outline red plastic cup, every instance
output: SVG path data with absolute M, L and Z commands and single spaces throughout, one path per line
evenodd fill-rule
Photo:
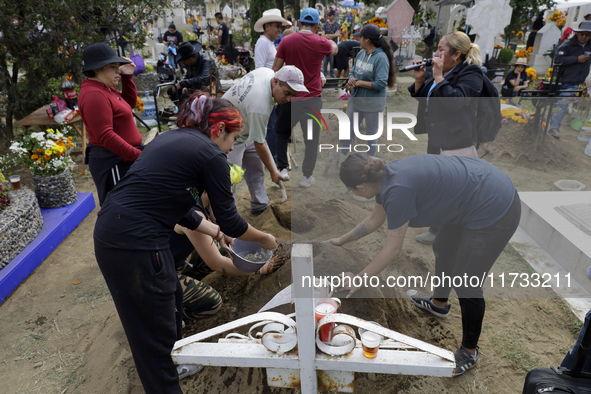
M 315 315 L 316 325 L 323 318 L 328 315 L 335 314 L 340 306 L 340 301 L 336 298 L 331 298 L 329 299 L 320 299 L 315 302 Z M 336 323 L 329 323 L 322 326 L 319 331 L 319 337 L 322 342 L 330 342 L 333 338 L 333 333 Z

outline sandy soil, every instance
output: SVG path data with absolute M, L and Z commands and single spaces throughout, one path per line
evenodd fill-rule
M 2 333 L 0 337 L 0 391 L 7 393 L 142 393 L 127 342 L 111 299 L 94 257 L 92 235 L 98 209 L 95 209 L 0 307 Z M 354 390 L 359 393 L 521 393 L 525 372 L 535 366 L 557 365 L 574 340 L 580 324 L 563 302 L 549 296 L 545 298 L 488 299 L 481 341 L 481 357 L 477 368 L 456 379 L 415 376 L 395 376 L 357 373 Z M 294 226 L 294 238 L 318 241 L 337 236 L 352 228 L 369 213 L 372 204 L 356 202 L 343 195 L 344 189 L 336 179 L 322 177 L 326 157 L 321 155 L 316 174 L 319 183 L 305 192 L 294 189 L 288 201 L 280 204 L 280 189 L 270 184 L 268 188 L 274 207 L 257 218 L 249 215 L 247 189 L 242 186 L 239 198 L 239 211 L 255 227 L 274 234 L 282 241 L 290 241 L 292 234 L 286 227 Z M 503 127 L 497 140 L 483 148 L 490 152 L 484 158 L 497 165 L 511 177 L 519 191 L 550 190 L 553 182 L 562 179 L 575 179 L 591 186 L 591 159 L 582 154 L 585 144 L 576 140 L 577 134 L 566 125 L 558 142 L 548 137 L 540 150 L 533 150 L 533 139 L 520 126 Z M 391 299 L 349 300 L 343 303 L 342 311 L 376 321 L 395 330 L 453 351 L 461 341 L 461 323 L 459 303 L 453 298 L 450 317 L 442 320 L 416 309 L 404 297 Z M 276 293 L 291 282 L 290 260 L 277 273 L 261 277 L 229 277 L 214 272 L 204 279 L 222 294 L 224 303 L 217 316 L 187 324 L 184 335 L 189 335 L 255 312 Z M 289 389 L 269 388 L 264 369 L 206 367 L 201 373 L 181 381 L 185 393 L 292 393 Z M 328 257 L 358 265 L 367 264 L 382 246 L 385 231 L 382 227 L 375 236 L 352 243 L 345 248 L 315 245 L 315 256 L 318 266 Z M 432 270 L 434 261 L 432 249 L 413 240 L 424 229 L 410 229 L 401 256 L 386 270 L 385 274 L 400 274 L 410 267 Z M 507 247 L 495 266 L 525 269 L 525 263 L 512 247 Z M 397 158 L 426 151 L 426 138 L 420 135 L 418 144 L 411 145 Z M 77 191 L 88 192 L 95 190 L 90 177 L 77 175 Z M 299 183 L 300 171 L 294 169 L 288 186 Z M 292 221 L 306 220 L 307 226 L 296 229 Z M 298 158 L 303 159 L 304 144 L 298 144 Z M 294 212 L 291 220 L 286 214 L 291 208 Z

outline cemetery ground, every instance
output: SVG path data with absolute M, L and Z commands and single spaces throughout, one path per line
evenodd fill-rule
M 127 342 L 110 296 L 94 257 L 92 235 L 98 207 L 62 243 L 16 291 L 0 307 L 1 334 L 0 339 L 0 391 L 8 393 L 98 393 L 143 393 Z M 537 366 L 558 365 L 573 343 L 580 328 L 580 323 L 564 302 L 556 298 L 488 299 L 480 345 L 481 352 L 478 367 L 457 378 L 443 378 L 356 373 L 355 393 L 521 393 L 526 372 Z M 575 179 L 591 187 L 591 159 L 582 154 L 585 143 L 577 141 L 577 133 L 568 127 L 565 119 L 560 141 L 547 138 L 539 150 L 534 150 L 534 142 L 523 126 L 512 122 L 502 128 L 497 140 L 481 148 L 478 153 L 497 166 L 510 176 L 519 191 L 548 191 L 558 179 Z M 295 235 L 302 238 L 323 240 L 338 236 L 352 228 L 369 213 L 372 204 L 354 201 L 343 195 L 345 189 L 339 180 L 322 176 L 327 155 L 322 154 L 315 172 L 318 183 L 307 190 L 290 191 L 290 184 L 298 185 L 301 173 L 300 169 L 292 170 L 292 180 L 286 184 L 291 199 L 282 204 L 279 188 L 272 184 L 267 185 L 274 208 L 257 217 L 250 216 L 246 186 L 240 186 L 238 204 L 240 213 L 255 227 L 274 234 L 281 241 L 289 241 L 293 234 L 278 222 L 293 205 L 295 210 L 303 207 L 316 217 L 306 230 Z M 369 318 L 400 332 L 453 351 L 461 341 L 461 320 L 458 299 L 451 299 L 452 309 L 448 319 L 439 319 L 414 307 L 406 298 L 379 300 L 348 300 L 343 302 L 342 312 Z M 189 335 L 255 312 L 277 292 L 291 282 L 290 261 L 270 276 L 232 277 L 214 273 L 203 279 L 222 294 L 224 303 L 218 315 L 197 322 L 188 322 L 184 334 Z M 207 367 L 201 372 L 180 382 L 185 393 L 289 393 L 297 391 L 268 387 L 264 369 Z M 432 249 L 415 241 L 414 237 L 425 229 L 409 229 L 401 255 L 387 269 L 386 274 L 395 274 L 411 263 L 422 264 L 433 272 L 434 260 Z M 375 239 L 357 241 L 346 246 L 360 262 L 368 263 L 381 248 L 385 232 L 383 227 Z M 508 246 L 494 266 L 523 268 L 526 263 L 512 247 Z M 426 136 L 418 136 L 418 143 L 407 145 L 398 158 L 426 152 Z M 78 192 L 94 192 L 94 186 L 90 175 L 77 175 L 76 184 Z M 325 253 L 352 258 L 344 248 L 331 247 L 318 253 L 318 264 Z M 300 164 L 303 157 L 304 145 L 300 143 L 297 148 Z M 330 143 L 328 136 L 323 133 L 321 142 Z M 24 178 L 23 183 L 31 188 L 30 178 Z M 309 193 L 310 199 L 302 202 L 303 193 Z M 387 160 L 392 160 L 392 156 L 377 154 Z

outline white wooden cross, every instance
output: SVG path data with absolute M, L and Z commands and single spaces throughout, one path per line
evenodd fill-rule
M 193 364 L 210 366 L 267 368 L 268 386 L 300 388 L 303 394 L 311 394 L 323 390 L 354 392 L 354 372 L 419 375 L 450 377 L 455 367 L 454 354 L 448 351 L 352 316 L 338 313 L 324 317 L 318 324 L 334 322 L 360 327 L 383 336 L 386 340 L 381 343 L 376 359 L 365 359 L 358 339 L 354 340 L 354 349 L 345 356 L 336 356 L 323 353 L 317 350 L 317 331 L 314 312 L 313 288 L 302 287 L 295 300 L 295 322 L 288 316 L 273 312 L 264 312 L 248 316 L 189 337 L 176 342 L 172 354 L 173 360 L 178 364 Z M 313 277 L 313 256 L 311 244 L 294 244 L 291 252 L 292 279 L 295 284 L 303 277 Z M 215 343 L 202 341 L 245 325 L 254 325 L 259 322 L 265 324 L 262 340 L 253 335 L 230 334 Z M 269 344 L 279 348 L 279 352 L 271 352 Z M 282 345 L 294 349 L 284 352 L 280 349 Z M 292 342 L 297 339 L 297 349 Z M 288 327 L 281 333 L 283 327 Z

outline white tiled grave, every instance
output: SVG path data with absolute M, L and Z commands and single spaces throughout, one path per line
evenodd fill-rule
M 522 214 L 519 228 L 511 240 L 512 244 L 536 271 L 540 273 L 560 273 L 561 277 L 570 272 L 571 276 L 571 286 L 555 289 L 556 293 L 568 303 L 578 317 L 583 319 L 586 313 L 591 307 L 591 281 L 587 276 L 587 269 L 591 264 L 591 237 L 558 212 L 555 208 L 561 206 L 569 206 L 575 204 L 591 204 L 591 192 L 578 191 L 574 192 L 560 191 L 550 192 L 519 192 L 522 203 Z

